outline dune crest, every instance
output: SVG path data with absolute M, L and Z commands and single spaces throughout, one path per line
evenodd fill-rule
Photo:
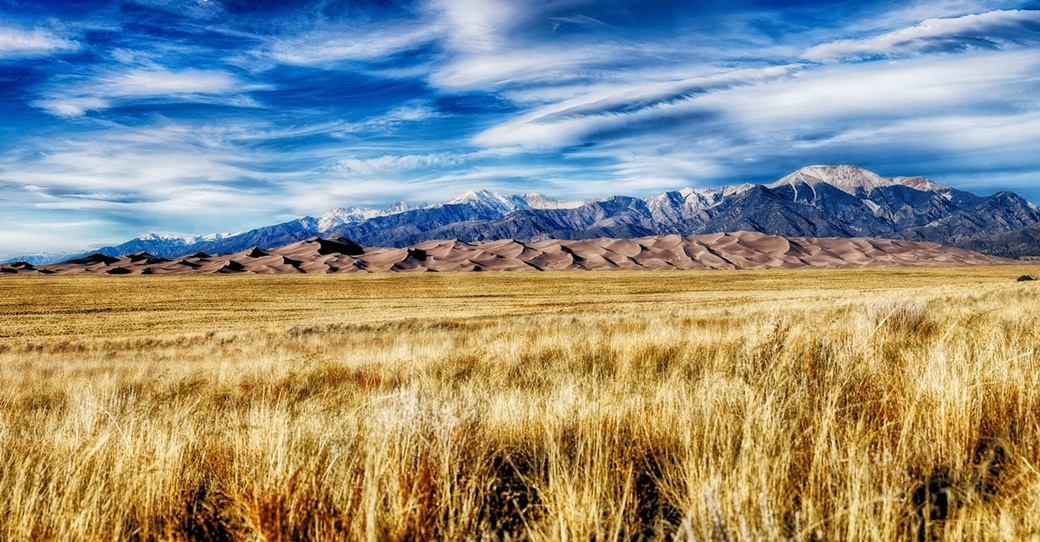
M 199 253 L 172 261 L 141 253 L 115 257 L 98 255 L 40 267 L 14 264 L 0 268 L 4 274 L 103 274 L 328 273 L 506 271 L 747 269 L 970 265 L 994 265 L 1015 263 L 1011 260 L 931 243 L 884 239 L 779 237 L 750 231 L 684 236 L 675 235 L 629 239 L 549 240 L 527 244 L 510 239 L 471 243 L 454 240 L 429 241 L 403 248 L 363 247 L 344 238 L 328 239 L 314 238 L 271 249 L 252 248 L 238 253 L 216 256 Z

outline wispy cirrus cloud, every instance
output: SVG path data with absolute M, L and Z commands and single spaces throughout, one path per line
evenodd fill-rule
M 456 167 L 464 163 L 464 158 L 458 155 L 445 153 L 429 154 L 387 155 L 367 159 L 349 158 L 340 160 L 327 170 L 364 176 L 370 176 L 419 169 Z
M 814 46 L 805 52 L 804 59 L 822 62 L 852 61 L 942 52 L 961 52 L 974 49 L 993 49 L 1010 44 L 1033 43 L 1040 42 L 1040 10 L 1008 10 L 966 15 L 958 17 L 926 20 L 914 26 L 882 34 L 871 38 L 852 40 L 839 40 Z
M 705 97 L 708 106 L 724 108 L 750 129 L 754 126 L 804 130 L 814 126 L 835 128 L 835 121 L 861 126 L 871 124 L 914 120 L 926 126 L 930 119 L 965 113 L 1016 115 L 1040 105 L 1040 83 L 1028 75 L 1040 69 L 1040 58 L 1031 51 L 1017 51 L 912 59 L 896 63 L 873 63 L 865 66 L 849 65 L 833 65 L 805 72 L 802 76 L 760 88 L 735 89 L 725 97 Z
M 163 203 L 189 192 L 211 191 L 221 193 L 249 188 L 252 193 L 261 193 L 281 176 L 275 163 L 276 158 L 257 150 L 249 138 L 251 133 L 263 131 L 264 126 L 248 125 L 237 127 L 175 123 L 166 121 L 138 127 L 111 126 L 105 134 L 88 133 L 61 137 L 31 137 L 0 153 L 0 181 L 34 193 L 36 203 L 46 203 L 53 207 L 64 202 L 82 206 L 94 204 Z
M 287 213 L 302 214 L 300 209 L 290 208 L 281 196 L 288 184 L 301 182 L 309 173 L 297 165 L 286 171 L 286 160 L 298 165 L 299 158 L 261 147 L 270 138 L 297 137 L 329 131 L 329 126 L 288 128 L 259 122 L 214 124 L 161 122 L 135 127 L 110 125 L 104 134 L 90 133 L 57 137 L 29 137 L 0 152 L 0 193 L 0 204 L 8 208 L 0 223 L 16 224 L 45 218 L 57 226 L 67 223 L 96 223 L 94 229 L 64 230 L 64 245 L 82 246 L 92 239 L 112 243 L 149 231 L 232 231 L 268 224 L 272 216 Z M 50 249 L 59 237 L 38 240 Z M 19 239 L 11 239 L 8 246 L 24 246 Z
M 520 150 L 554 149 L 571 159 L 585 158 L 600 165 L 600 170 L 623 185 L 648 188 L 672 185 L 764 180 L 764 169 L 794 169 L 810 161 L 863 163 L 897 175 L 912 169 L 915 160 L 938 172 L 964 158 L 953 160 L 944 149 L 962 148 L 976 164 L 998 171 L 1004 163 L 1021 163 L 1022 150 L 1040 142 L 1028 113 L 1040 109 L 1040 86 L 1032 74 L 1040 71 L 1034 45 L 1040 37 L 1032 28 L 1039 12 L 998 12 L 934 20 L 862 40 L 837 43 L 850 50 L 885 50 L 890 62 L 795 65 L 733 71 L 756 76 L 741 81 L 739 76 L 723 75 L 713 85 L 708 77 L 635 84 L 622 80 L 603 80 L 596 91 L 581 93 L 570 87 L 516 89 L 506 94 L 533 95 L 531 108 L 474 136 L 472 142 L 477 146 Z M 966 43 L 985 35 L 990 46 L 937 46 L 957 36 Z M 922 42 L 906 41 L 914 35 Z
M 797 76 L 701 95 L 692 100 L 702 109 L 716 113 L 672 128 L 592 140 L 596 144 L 579 152 L 615 161 L 614 176 L 634 181 L 658 178 L 680 184 L 684 178 L 712 184 L 770 180 L 767 168 L 795 169 L 813 158 L 822 163 L 854 163 L 895 176 L 919 169 L 947 172 L 932 177 L 952 184 L 968 170 L 1007 171 L 1008 178 L 1021 178 L 1021 169 L 1036 170 L 1037 162 L 1029 148 L 1040 148 L 1040 128 L 1035 111 L 1040 111 L 1040 84 L 1028 74 L 1040 72 L 1040 58 L 1028 51 L 992 51 L 973 55 L 947 55 L 939 59 L 917 58 L 895 63 L 831 65 L 801 72 Z
M 501 50 L 507 33 L 510 28 L 521 23 L 524 17 L 528 12 L 526 4 L 521 2 L 508 2 L 500 0 L 432 0 L 427 7 L 446 25 L 447 32 L 445 36 L 449 47 L 457 52 L 482 53 L 489 53 Z
M 328 210 L 330 199 L 366 206 L 381 207 L 388 203 L 403 200 L 412 204 L 440 202 L 455 197 L 476 187 L 500 192 L 515 192 L 518 184 L 523 185 L 526 192 L 540 192 L 561 197 L 584 194 L 587 186 L 576 181 L 582 180 L 592 184 L 595 189 L 616 190 L 620 187 L 610 181 L 601 181 L 603 171 L 593 167 L 576 177 L 572 168 L 553 164 L 551 159 L 543 163 L 528 162 L 511 164 L 484 159 L 477 154 L 461 158 L 445 157 L 450 160 L 460 159 L 474 167 L 464 168 L 417 168 L 409 170 L 390 168 L 376 174 L 377 182 L 373 182 L 371 177 L 359 177 L 360 182 L 346 182 L 353 174 L 347 172 L 343 175 L 319 175 L 306 185 L 294 185 L 288 190 L 285 201 L 295 209 L 310 209 L 313 213 Z M 407 162 L 420 162 L 426 159 L 403 158 Z
M 363 69 L 393 76 L 397 74 L 425 78 L 438 88 L 465 89 L 489 88 L 504 83 L 517 83 L 533 77 L 548 77 L 560 68 L 577 67 L 589 61 L 593 52 L 586 50 L 559 51 L 537 45 L 515 35 L 516 28 L 526 24 L 544 10 L 535 4 L 510 2 L 499 0 L 429 0 L 419 3 L 411 12 L 410 18 L 392 23 L 367 21 L 320 20 L 299 31 L 269 37 L 265 46 L 253 54 L 291 65 L 332 67 L 352 62 L 362 62 L 376 64 Z M 396 66 L 384 65 L 387 58 L 421 51 L 420 59 L 399 60 Z M 418 72 L 406 68 L 408 62 L 419 62 L 422 69 Z
M 379 153 L 380 144 L 362 148 L 337 142 L 337 134 L 350 129 L 349 123 L 331 121 L 317 124 L 284 125 L 278 122 L 227 120 L 217 124 L 201 122 L 186 123 L 160 119 L 142 126 L 122 126 L 109 122 L 104 134 L 91 133 L 57 138 L 28 138 L 0 153 L 0 206 L 7 200 L 19 203 L 0 223 L 49 215 L 55 223 L 96 222 L 95 233 L 105 230 L 111 243 L 134 231 L 236 231 L 308 214 L 319 214 L 334 205 L 372 203 L 364 197 L 407 199 L 401 192 L 415 193 L 414 178 L 432 179 L 464 163 L 465 156 L 447 152 L 394 154 Z M 425 105 L 421 101 L 397 108 L 373 120 L 381 123 L 414 122 L 430 114 Z M 286 150 L 272 141 L 324 138 L 326 146 Z M 77 236 L 65 237 L 66 244 Z
M 80 43 L 51 31 L 37 28 L 30 30 L 0 25 L 0 58 L 29 58 L 76 51 L 82 47 Z
M 520 88 L 531 85 L 540 86 L 557 86 L 566 82 L 586 82 L 590 77 L 593 66 L 603 62 L 603 55 L 606 51 L 587 48 L 579 48 L 563 51 L 553 48 L 533 46 L 520 50 L 509 50 L 496 53 L 467 54 L 456 58 L 430 74 L 429 81 L 438 88 L 450 90 Z
M 287 37 L 274 37 L 260 54 L 269 56 L 278 62 L 307 66 L 325 65 L 348 61 L 375 61 L 384 59 L 388 56 L 402 53 L 422 47 L 443 36 L 443 30 L 434 25 L 375 26 L 343 25 L 299 34 Z
M 556 86 L 567 81 L 586 81 L 593 72 L 611 66 L 625 54 L 632 54 L 611 42 L 591 46 L 584 42 L 574 42 L 565 47 L 563 37 L 554 35 L 561 24 L 581 21 L 583 26 L 596 19 L 586 16 L 575 16 L 572 12 L 596 4 L 588 0 L 571 0 L 553 3 L 511 2 L 500 0 L 430 0 L 427 11 L 445 32 L 439 43 L 446 53 L 443 61 L 433 67 L 427 78 L 436 87 L 449 90 L 518 88 L 528 86 Z
M 238 107 L 258 107 L 257 103 L 247 95 L 249 91 L 263 89 L 264 85 L 249 85 L 227 71 L 190 69 L 174 70 L 158 68 L 133 68 L 124 70 L 107 71 L 93 76 L 56 84 L 44 91 L 39 99 L 31 102 L 37 107 L 57 116 L 70 117 L 82 116 L 89 111 L 97 111 L 140 100 L 178 101 L 182 102 L 209 103 L 215 102 Z
M 742 70 L 706 77 L 613 89 L 607 92 L 584 96 L 540 108 L 523 116 L 494 127 L 479 134 L 473 139 L 476 144 L 486 146 L 564 146 L 580 144 L 586 136 L 661 117 L 672 117 L 690 113 L 688 108 L 695 105 L 693 98 L 701 95 L 747 85 L 757 84 L 789 75 L 798 66 L 779 66 L 757 70 Z

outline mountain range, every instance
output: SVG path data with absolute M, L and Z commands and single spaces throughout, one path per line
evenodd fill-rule
M 382 210 L 350 207 L 244 232 L 190 237 L 148 234 L 119 245 L 78 253 L 42 254 L 12 258 L 36 265 L 84 257 L 92 253 L 114 256 L 143 252 L 165 259 L 198 252 L 223 255 L 258 247 L 278 247 L 315 237 L 342 237 L 365 246 L 404 247 L 427 241 L 453 239 L 469 242 L 511 239 L 523 242 L 682 235 L 745 231 L 791 237 L 883 238 L 930 242 L 1008 258 L 1040 254 L 1040 207 L 1013 193 L 1004 191 L 985 197 L 939 184 L 922 177 L 884 177 L 854 165 L 806 166 L 770 184 L 744 184 L 708 189 L 687 188 L 641 198 L 622 196 L 568 202 L 539 194 L 502 194 L 485 191 L 469 192 L 446 202 L 415 206 L 399 203 Z

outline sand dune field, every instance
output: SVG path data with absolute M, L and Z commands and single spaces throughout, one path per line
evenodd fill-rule
M 346 239 L 310 239 L 274 249 L 253 248 L 239 253 L 216 256 L 201 253 L 174 259 L 157 258 L 145 253 L 114 257 L 100 255 L 36 268 L 23 264 L 0 266 L 2 273 L 63 274 L 103 273 L 114 274 L 308 273 L 503 271 L 745 269 L 979 265 L 1007 264 L 1009 260 L 929 243 L 879 239 L 811 238 L 788 238 L 751 232 L 735 232 L 682 237 L 677 235 L 631 239 L 550 240 L 530 243 L 508 240 L 468 243 L 457 240 L 429 241 L 405 248 L 362 247 Z

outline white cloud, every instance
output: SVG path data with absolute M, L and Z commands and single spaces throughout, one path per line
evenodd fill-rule
M 323 65 L 345 61 L 381 61 L 390 56 L 434 44 L 438 45 L 447 53 L 434 62 L 452 71 L 469 72 L 480 67 L 471 66 L 453 67 L 457 62 L 481 62 L 469 58 L 502 53 L 507 48 L 504 34 L 522 19 L 523 12 L 512 3 L 495 0 L 430 0 L 417 10 L 416 17 L 404 23 L 374 23 L 328 24 L 287 37 L 272 38 L 259 56 L 272 58 L 279 62 L 296 65 Z M 401 68 L 389 68 L 380 71 L 391 75 Z M 449 75 L 440 76 L 439 83 L 450 79 Z M 430 67 L 421 74 L 428 75 Z M 452 85 L 465 86 L 466 82 Z
M 607 194 L 620 192 L 623 188 L 640 193 L 706 183 L 748 172 L 753 179 L 783 163 L 786 168 L 827 160 L 913 166 L 893 174 L 940 174 L 948 168 L 987 168 L 995 173 L 990 182 L 997 182 L 1001 167 L 1036 169 L 1035 148 L 1040 148 L 1040 87 L 1034 74 L 1040 73 L 1040 58 L 1031 50 L 1017 48 L 866 63 L 813 65 L 787 69 L 786 73 L 755 73 L 753 78 L 737 74 L 635 86 L 605 86 L 582 97 L 561 99 L 551 105 L 539 105 L 476 136 L 473 142 L 495 152 L 544 148 L 555 154 L 561 146 L 566 160 L 595 164 L 599 174 L 618 186 L 602 185 Z M 573 181 L 589 191 L 598 185 L 594 179 Z
M 79 96 L 60 99 L 44 99 L 33 102 L 33 105 L 48 112 L 55 116 L 68 117 L 76 117 L 84 115 L 87 111 L 104 109 L 110 106 L 110 101 L 99 97 L 85 96 Z
M 698 40 L 697 51 L 686 39 L 670 40 L 666 43 L 648 43 L 630 39 L 586 40 L 569 41 L 566 36 L 544 39 L 560 21 L 610 30 L 609 26 L 577 13 L 592 0 L 558 0 L 546 3 L 499 0 L 424 0 L 404 22 L 370 21 L 333 22 L 323 21 L 314 28 L 271 38 L 252 57 L 296 65 L 326 66 L 341 62 L 378 63 L 359 68 L 386 78 L 426 79 L 432 86 L 450 91 L 475 90 L 530 92 L 548 91 L 565 84 L 588 85 L 599 79 L 638 78 L 633 72 L 651 71 L 653 67 L 672 72 L 678 66 L 689 67 L 678 59 L 706 56 L 705 40 Z M 387 61 L 397 54 L 420 50 L 424 53 L 401 66 L 389 66 Z M 725 50 L 716 44 L 710 55 Z M 541 36 L 532 35 L 532 28 L 540 28 Z
M 734 89 L 723 94 L 705 96 L 699 101 L 705 106 L 725 111 L 729 117 L 739 121 L 745 129 L 754 131 L 774 128 L 791 131 L 814 127 L 838 129 L 836 122 L 885 123 L 895 120 L 917 119 L 920 123 L 933 116 L 946 116 L 962 111 L 983 115 L 988 109 L 1037 108 L 1035 73 L 1040 69 L 1040 58 L 1032 51 L 992 52 L 859 65 L 834 65 L 803 72 L 799 77 L 776 81 L 767 85 Z
M 566 50 L 533 47 L 495 53 L 465 54 L 457 57 L 451 62 L 431 73 L 429 77 L 431 83 L 438 87 L 452 90 L 467 89 L 495 88 L 503 85 L 558 84 L 573 77 L 573 73 L 595 60 L 600 61 L 602 57 L 596 59 L 596 52 L 582 48 Z M 589 74 L 581 74 L 584 79 Z
M 982 48 L 994 48 L 999 45 L 1021 41 L 1040 42 L 1040 10 L 1013 10 L 1009 11 L 996 11 L 953 18 L 929 19 L 915 26 L 890 32 L 868 39 L 835 41 L 810 48 L 803 56 L 807 59 L 820 62 L 833 62 L 843 60 L 861 60 L 882 57 L 899 56 L 946 51 L 958 51 Z
M 48 31 L 39 29 L 31 30 L 23 30 L 11 27 L 0 26 L 0 58 L 44 56 L 57 53 L 77 51 L 81 46 L 78 42 L 64 38 Z
M 1017 0 L 911 0 L 891 4 L 883 11 L 871 17 L 858 20 L 846 27 L 853 31 L 865 30 L 875 33 L 909 27 L 928 19 L 947 19 L 997 10 L 1016 9 L 1020 8 L 1022 3 Z
M 970 115 L 956 114 L 931 116 L 925 122 L 917 118 L 895 121 L 876 126 L 866 126 L 848 129 L 821 140 L 802 143 L 796 146 L 809 150 L 840 145 L 863 145 L 872 141 L 883 142 L 888 145 L 898 145 L 941 148 L 948 152 L 963 156 L 968 155 L 991 154 L 1031 156 L 1033 149 L 1040 147 L 1040 113 L 1033 112 L 1019 115 Z
M 385 122 L 409 122 L 422 121 L 434 118 L 440 118 L 444 115 L 428 104 L 420 101 L 407 103 L 393 109 L 383 116 L 381 120 Z
M 401 174 L 402 170 L 395 171 L 390 168 L 373 176 L 379 182 L 350 182 L 338 176 L 320 175 L 308 182 L 288 185 L 283 200 L 299 214 L 316 214 L 329 210 L 331 201 L 340 206 L 351 205 L 381 207 L 390 202 L 403 200 L 410 204 L 430 203 L 448 200 L 468 191 L 483 189 L 502 192 L 539 192 L 567 198 L 577 193 L 584 197 L 590 194 L 599 195 L 609 191 L 610 181 L 602 182 L 602 192 L 585 184 L 597 173 L 593 172 L 576 173 L 571 167 L 560 165 L 541 165 L 529 162 L 510 164 L 481 162 L 474 154 L 461 158 L 474 163 L 474 167 L 443 170 L 422 171 L 422 168 Z M 422 162 L 424 158 L 405 158 L 409 162 Z
M 112 76 L 100 78 L 98 82 L 120 96 L 150 96 L 196 94 L 220 94 L 235 90 L 240 84 L 236 78 L 225 72 L 197 70 L 167 71 L 159 70 L 136 70 Z
M 213 130 L 206 126 L 163 125 L 140 128 L 110 126 L 103 132 L 57 138 L 28 138 L 0 153 L 0 184 L 7 195 L 5 220 L 18 224 L 5 231 L 18 233 L 0 240 L 0 252 L 15 255 L 41 249 L 73 249 L 101 241 L 118 242 L 147 231 L 187 230 L 197 233 L 236 230 L 270 223 L 270 216 L 285 209 L 281 198 L 271 197 L 292 174 L 268 171 L 272 158 L 235 141 L 234 130 Z M 24 243 L 31 233 L 22 222 L 49 220 L 56 224 L 99 221 L 105 225 L 51 233 L 46 231 L 33 238 L 37 243 Z
M 716 162 L 697 155 L 678 152 L 674 149 L 664 153 L 658 153 L 632 149 L 623 149 L 613 155 L 618 162 L 612 169 L 612 174 L 619 179 L 625 179 L 630 186 L 637 186 L 641 189 L 673 190 L 677 187 L 690 184 L 691 180 L 710 179 L 721 174 L 723 170 Z
M 225 191 L 247 179 L 267 178 L 278 179 L 279 175 L 262 172 L 268 160 L 234 141 L 234 135 L 202 126 L 163 124 L 140 128 L 109 126 L 107 131 L 60 138 L 30 138 L 0 156 L 0 181 L 19 186 L 35 195 L 35 201 L 54 203 L 63 201 L 116 203 L 162 201 L 195 190 Z
M 112 222 L 78 221 L 68 222 L 72 225 L 67 228 L 60 227 L 62 223 L 56 220 L 43 225 L 13 221 L 0 221 L 0 228 L 7 232 L 17 232 L 17 235 L 7 235 L 0 243 L 0 260 L 4 260 L 47 252 L 72 251 L 84 246 L 89 242 L 97 239 L 85 236 L 81 232 L 90 232 L 96 236 L 98 231 L 112 225 Z M 44 229 L 45 225 L 54 225 L 53 229 Z
M 633 49 L 615 40 L 563 44 L 560 40 L 548 41 L 530 35 L 530 27 L 543 23 L 544 31 L 551 32 L 553 25 L 559 25 L 561 18 L 550 14 L 580 9 L 583 4 L 594 3 L 589 0 L 559 0 L 555 2 L 515 2 L 504 0 L 431 0 L 428 12 L 444 33 L 439 42 L 445 51 L 444 57 L 434 66 L 427 78 L 435 87 L 451 90 L 473 89 L 490 90 L 557 86 L 570 81 L 586 83 L 600 72 L 610 72 L 617 69 L 617 61 L 630 62 L 633 58 Z M 564 19 L 586 23 L 593 20 L 579 16 Z
M 850 130 L 908 120 L 926 123 L 932 118 L 968 115 L 1014 116 L 1040 108 L 1035 73 L 1040 72 L 1040 58 L 1031 50 L 1018 49 L 875 63 L 779 67 L 760 70 L 744 70 L 713 76 L 637 86 L 604 86 L 594 93 L 538 107 L 480 133 L 473 138 L 474 144 L 490 148 L 556 148 L 614 139 L 630 139 L 647 123 L 692 146 L 735 139 L 745 143 L 749 140 L 798 141 L 815 132 L 841 133 Z
M 748 85 L 756 85 L 787 76 L 796 66 L 783 66 L 754 70 L 742 70 L 706 77 L 610 89 L 537 109 L 532 112 L 484 131 L 474 138 L 474 143 L 483 146 L 559 147 L 577 144 L 585 137 L 597 132 L 621 128 L 632 123 L 684 113 L 684 109 L 694 104 L 696 96 Z
M 206 103 L 216 101 L 223 104 L 244 107 L 258 107 L 257 103 L 244 93 L 265 87 L 246 84 L 228 72 L 216 70 L 169 70 L 157 68 L 147 69 L 134 68 L 126 70 L 105 72 L 85 80 L 55 85 L 45 91 L 33 105 L 54 115 L 68 117 L 83 116 L 87 111 L 107 109 L 126 101 L 145 99 L 160 99 Z
M 445 153 L 433 154 L 386 155 L 375 158 L 363 159 L 352 158 L 340 160 L 331 169 L 335 171 L 367 176 L 418 169 L 454 167 L 460 165 L 464 162 L 464 158 L 459 156 Z
M 14 147 L 0 150 L 0 199 L 21 217 L 53 216 L 56 222 L 106 220 L 126 226 L 111 240 L 116 241 L 148 231 L 186 231 L 192 233 L 235 231 L 273 223 L 276 217 L 321 213 L 335 206 L 370 203 L 383 204 L 391 200 L 428 196 L 424 181 L 462 163 L 465 158 L 445 153 L 385 155 L 369 159 L 344 160 L 336 167 L 317 172 L 316 165 L 343 151 L 342 147 L 286 152 L 256 142 L 334 132 L 343 126 L 334 122 L 286 127 L 259 121 L 187 124 L 165 121 L 142 127 L 127 127 L 106 123 L 104 131 L 60 138 L 27 138 Z M 411 119 L 424 116 L 423 103 L 417 102 L 391 113 L 394 118 Z M 0 242 L 0 252 L 21 253 L 14 243 Z M 86 242 L 70 235 L 63 247 L 80 246 Z M 53 246 L 42 240 L 40 246 Z
M 447 41 L 452 49 L 459 52 L 480 53 L 491 53 L 502 49 L 504 34 L 510 26 L 521 23 L 522 11 L 516 8 L 518 3 L 499 0 L 434 0 L 431 7 L 449 27 L 447 34 Z
M 393 27 L 352 27 L 311 32 L 288 38 L 277 38 L 270 42 L 264 55 L 268 55 L 279 61 L 287 64 L 308 66 L 325 64 L 343 61 L 358 61 L 381 60 L 391 55 L 408 51 L 433 41 L 443 35 L 443 30 L 435 25 L 423 24 Z

